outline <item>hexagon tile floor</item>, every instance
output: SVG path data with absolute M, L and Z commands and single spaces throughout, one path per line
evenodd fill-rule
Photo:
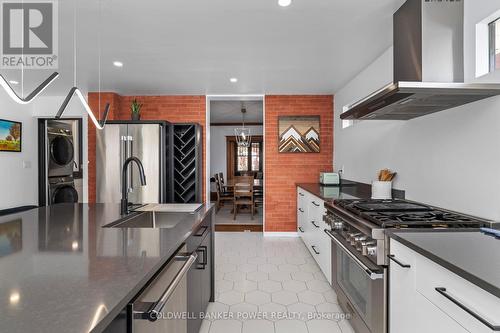
M 337 303 L 336 295 L 300 238 L 287 238 L 263 237 L 262 233 L 224 233 L 218 232 L 215 237 L 216 259 L 216 302 L 209 305 L 207 316 L 203 323 L 199 333 L 355 333 Z

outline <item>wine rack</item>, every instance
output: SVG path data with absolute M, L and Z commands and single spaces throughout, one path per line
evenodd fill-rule
M 173 124 L 173 202 L 178 203 L 192 203 L 201 202 L 201 179 L 200 175 L 201 165 L 201 129 L 200 125 L 192 123 L 186 124 Z

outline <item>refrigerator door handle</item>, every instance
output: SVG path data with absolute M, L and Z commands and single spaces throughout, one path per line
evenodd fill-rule
M 134 189 L 133 178 L 133 168 L 129 167 L 131 168 L 128 168 L 128 192 L 131 193 L 132 193 Z M 127 136 L 127 158 L 134 156 L 133 153 L 133 137 L 129 135 L 130 136 Z
M 120 136 L 120 167 L 119 174 L 121 174 L 124 163 L 127 157 L 126 158 L 127 152 L 127 137 L 125 136 Z

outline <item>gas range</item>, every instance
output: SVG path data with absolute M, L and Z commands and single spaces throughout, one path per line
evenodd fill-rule
M 387 264 L 388 246 L 388 240 L 383 229 L 392 228 L 420 228 L 435 229 L 450 228 L 454 229 L 463 228 L 477 229 L 481 227 L 491 227 L 492 222 L 467 215 L 419 203 L 401 199 L 385 200 L 359 199 L 341 199 L 327 205 L 327 213 L 324 218 L 325 222 L 331 226 L 332 230 L 354 249 L 377 265 L 383 265 Z
M 332 287 L 336 290 L 339 303 L 343 310 L 352 314 L 351 323 L 356 332 L 367 333 L 388 333 L 387 313 L 388 267 L 390 259 L 390 240 L 385 231 L 391 229 L 473 229 L 492 226 L 492 222 L 470 216 L 415 202 L 397 199 L 393 200 L 343 199 L 325 204 L 327 211 L 323 219 L 331 228 L 324 231 L 331 238 L 332 246 Z

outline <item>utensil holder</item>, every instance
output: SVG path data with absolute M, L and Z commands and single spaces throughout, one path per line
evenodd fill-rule
M 392 181 L 373 181 L 372 184 L 372 194 L 371 198 L 374 199 L 392 199 Z

